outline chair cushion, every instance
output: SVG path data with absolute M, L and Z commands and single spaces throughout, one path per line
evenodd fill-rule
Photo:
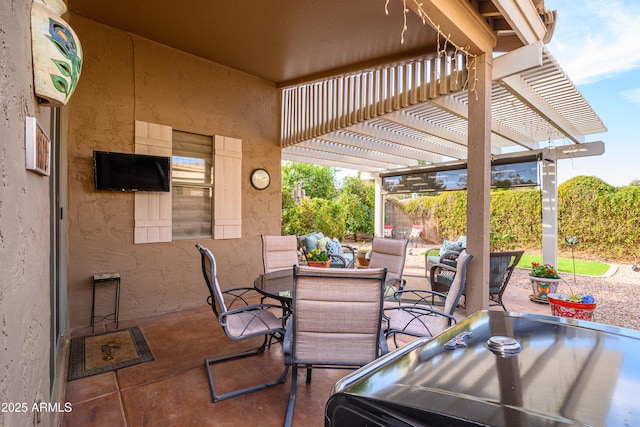
M 416 336 L 435 336 L 447 328 L 447 318 L 443 316 L 428 315 L 423 312 L 413 312 L 401 310 L 393 310 L 390 316 L 389 323 L 389 329 L 397 331 L 401 331 Z
M 340 242 L 336 239 L 334 238 L 326 243 L 326 249 L 329 254 L 338 254 L 342 255 L 343 253 L 342 246 Z
M 465 248 L 455 245 L 450 247 L 448 251 L 441 255 L 439 262 L 445 264 L 449 265 L 456 268 L 457 259 L 460 253 L 465 250 Z
M 267 331 L 271 329 L 275 329 L 282 328 L 282 321 L 276 317 L 273 313 L 267 310 L 259 310 L 242 311 L 234 314 L 227 315 L 225 318 L 227 332 L 233 339 L 237 339 L 241 337 Z
M 342 253 L 342 252 L 338 255 L 341 255 L 345 260 L 348 266 L 352 260 L 353 262 L 354 257 L 353 253 L 349 252 L 346 252 Z
M 427 257 L 427 259 L 429 264 L 434 265 L 440 262 L 440 256 L 438 255 L 431 255 Z

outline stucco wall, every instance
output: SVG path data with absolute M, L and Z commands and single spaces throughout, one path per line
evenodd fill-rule
M 30 15 L 31 0 L 0 1 L 0 403 L 25 403 L 28 411 L 5 412 L 5 405 L 0 413 L 0 426 L 32 426 L 35 415 L 31 407 L 38 399 L 49 403 L 50 293 L 49 264 L 50 248 L 49 187 L 50 179 L 25 170 L 25 116 L 34 116 L 45 130 L 49 128 L 50 109 L 38 107 L 33 91 L 31 58 Z M 50 414 L 43 417 L 43 422 L 52 425 L 54 417 Z
M 120 319 L 138 318 L 205 305 L 206 292 L 201 271 L 199 255 L 194 246 L 198 241 L 211 249 L 219 264 L 218 277 L 223 287 L 249 285 L 262 270 L 260 234 L 280 234 L 280 149 L 278 143 L 278 122 L 279 112 L 278 91 L 272 84 L 219 65 L 73 15 L 69 20 L 82 42 L 85 56 L 82 78 L 70 103 L 68 152 L 69 164 L 68 194 L 69 210 L 69 316 L 71 329 L 89 325 L 91 305 L 91 276 L 101 272 L 119 272 L 122 278 Z M 177 241 L 169 243 L 133 244 L 134 193 L 95 192 L 93 181 L 92 150 L 134 152 L 134 120 L 168 125 L 180 130 L 210 135 L 223 135 L 241 139 L 243 143 L 242 180 L 242 239 L 225 240 Z M 257 191 L 249 184 L 250 171 L 262 166 L 272 174 L 272 184 L 266 191 Z

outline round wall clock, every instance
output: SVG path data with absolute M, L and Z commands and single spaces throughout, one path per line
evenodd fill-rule
M 255 188 L 259 190 L 263 190 L 267 188 L 270 184 L 270 175 L 265 169 L 259 168 L 254 170 L 251 174 L 251 183 Z

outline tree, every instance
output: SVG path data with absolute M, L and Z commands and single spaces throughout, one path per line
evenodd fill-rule
M 343 186 L 338 201 L 339 205 L 345 209 L 346 217 L 345 231 L 351 234 L 362 233 L 369 234 L 373 234 L 374 230 L 374 207 L 375 189 L 372 181 L 363 181 L 358 173 L 357 177 L 350 176 L 343 178 Z
M 290 194 L 296 187 L 297 182 L 301 182 L 306 194 L 306 197 L 333 200 L 338 194 L 335 183 L 335 169 L 328 166 L 323 166 L 312 164 L 290 162 L 282 166 L 282 188 L 283 194 L 286 193 Z

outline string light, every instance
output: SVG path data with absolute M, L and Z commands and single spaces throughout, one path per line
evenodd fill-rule
M 423 25 L 427 25 L 427 21 L 436 31 L 437 57 L 442 57 L 447 56 L 447 45 L 450 44 L 455 47 L 454 56 L 454 61 L 459 51 L 466 56 L 466 62 L 467 78 L 463 85 L 463 89 L 469 82 L 470 76 L 473 76 L 473 82 L 469 90 L 475 94 L 476 102 L 478 99 L 478 95 L 475 89 L 477 81 L 476 70 L 476 55 L 469 52 L 469 46 L 460 47 L 451 40 L 451 34 L 446 34 L 440 29 L 440 25 L 435 23 L 423 8 L 423 3 L 420 3 L 416 0 L 408 0 L 413 2 L 418 12 L 418 16 L 422 21 Z M 401 33 L 401 44 L 404 44 L 404 33 L 408 30 L 407 19 L 407 15 L 410 11 L 407 6 L 407 0 L 403 0 L 403 27 Z M 388 5 L 390 0 L 386 0 L 384 8 L 387 16 L 389 15 Z M 444 40 L 441 49 L 441 36 Z

